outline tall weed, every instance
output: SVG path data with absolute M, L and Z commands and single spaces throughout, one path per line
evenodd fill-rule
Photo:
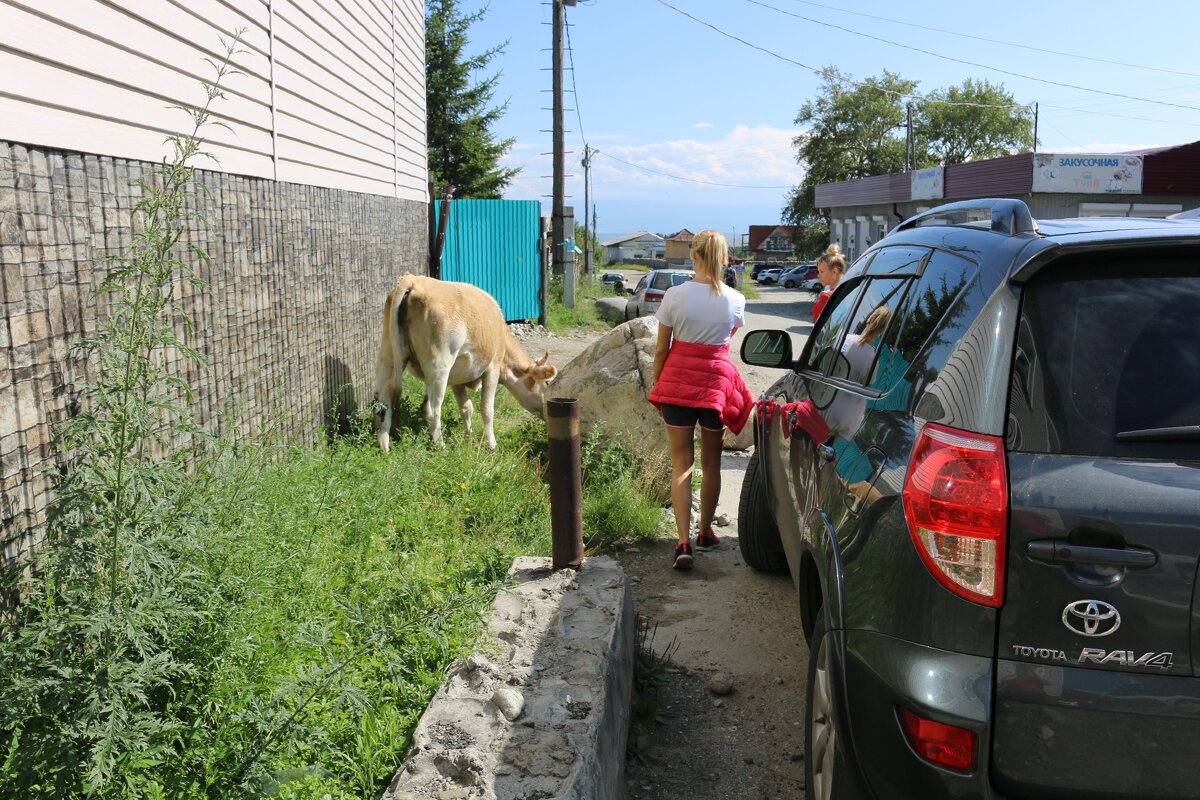
M 174 295 L 177 283 L 204 288 L 198 269 L 208 258 L 194 247 L 186 258 L 180 242 L 187 225 L 204 219 L 196 207 L 193 159 L 202 154 L 199 133 L 210 121 L 210 105 L 219 97 L 238 41 L 233 40 L 207 89 L 205 106 L 185 109 L 194 124 L 190 134 L 169 137 L 173 156 L 141 181 L 132 248 L 114 259 L 98 293 L 110 303 L 110 312 L 95 334 L 80 342 L 77 355 L 93 362 L 96 379 L 84 386 L 85 409 L 57 429 L 56 499 L 49 516 L 47 545 L 36 558 L 33 573 L 18 589 L 22 598 L 0 643 L 0 778 L 22 798 L 162 796 L 167 784 L 201 794 L 211 779 L 192 755 L 205 749 L 207 710 L 201 702 L 208 674 L 223 655 L 218 631 L 227 603 L 213 580 L 208 510 L 200 501 L 206 470 L 189 471 L 210 449 L 210 438 L 190 420 L 188 386 L 167 367 L 172 360 L 201 361 L 189 343 L 190 321 Z

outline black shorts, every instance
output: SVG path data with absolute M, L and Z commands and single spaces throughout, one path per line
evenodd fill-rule
M 683 428 L 693 428 L 698 422 L 703 429 L 714 431 L 722 431 L 724 427 L 718 411 L 711 409 L 703 409 L 664 403 L 661 407 L 661 411 L 665 424 L 670 427 Z

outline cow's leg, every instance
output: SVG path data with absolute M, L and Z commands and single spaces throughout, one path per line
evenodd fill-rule
M 485 372 L 482 380 L 481 393 L 481 411 L 483 419 L 484 436 L 487 447 L 494 450 L 497 446 L 493 428 L 494 405 L 498 381 L 498 370 L 494 367 Z
M 465 430 L 467 435 L 471 435 L 472 429 L 473 404 L 468 392 L 468 387 L 465 385 L 455 385 L 453 389 L 461 416 L 463 420 Z
M 391 370 L 378 367 L 377 372 L 376 389 L 374 397 L 373 410 L 374 419 L 377 426 L 377 440 L 381 450 L 385 453 L 389 451 L 394 398 L 396 393 L 391 385 Z
M 430 374 L 426 375 L 426 397 L 423 409 L 426 421 L 429 428 L 432 442 L 435 446 L 441 446 L 441 416 L 449 373 L 449 368 L 430 370 Z

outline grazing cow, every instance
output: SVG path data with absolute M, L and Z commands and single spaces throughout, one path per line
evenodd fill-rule
M 447 386 L 452 386 L 467 433 L 471 432 L 473 406 L 466 389 L 482 389 L 481 397 L 485 442 L 493 450 L 496 445 L 493 429 L 494 400 L 497 384 L 504 384 L 527 411 L 542 417 L 545 385 L 558 373 L 556 367 L 545 364 L 548 354 L 536 362 L 531 360 L 509 331 L 498 303 L 488 294 L 472 285 L 407 274 L 399 279 L 384 302 L 383 323 L 377 362 L 375 399 L 379 446 L 388 452 L 394 399 L 402 388 L 402 377 L 406 369 L 427 384 L 423 411 L 434 445 L 441 441 L 441 411 Z

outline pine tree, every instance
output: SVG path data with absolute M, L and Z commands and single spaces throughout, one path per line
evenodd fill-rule
M 499 167 L 499 161 L 512 146 L 514 139 L 496 140 L 490 128 L 504 113 L 507 103 L 490 108 L 499 74 L 474 83 L 472 74 L 485 68 L 506 46 L 507 42 L 473 56 L 466 55 L 469 27 L 484 15 L 486 8 L 468 15 L 459 10 L 457 0 L 429 0 L 426 13 L 426 92 L 429 177 L 439 187 L 454 186 L 456 197 L 494 199 L 520 170 Z

